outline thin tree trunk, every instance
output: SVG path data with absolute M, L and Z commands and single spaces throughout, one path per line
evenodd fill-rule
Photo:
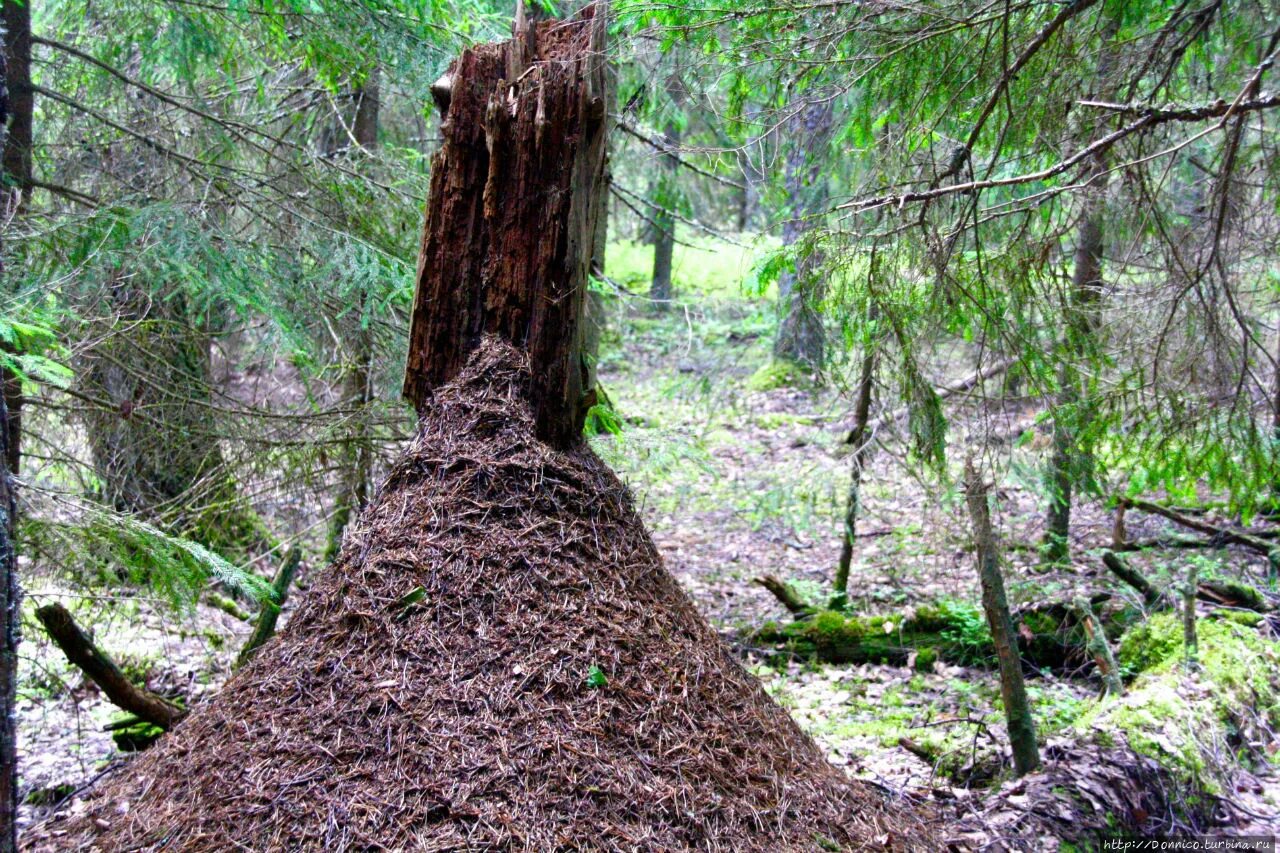
M 1025 688 L 1016 636 L 1007 600 L 1000 562 L 999 548 L 990 515 L 988 483 L 982 481 L 970 457 L 965 465 L 965 494 L 974 531 L 983 604 L 998 660 L 1003 701 L 1016 772 L 1020 777 L 1035 770 L 1041 765 L 1034 721 Z
M 660 175 L 655 184 L 656 191 L 652 196 L 656 206 L 653 217 L 653 271 L 649 297 L 654 306 L 659 309 L 667 309 L 674 294 L 672 278 L 676 222 L 672 213 L 678 197 L 677 187 L 679 162 L 675 152 L 682 141 L 679 126 L 672 120 L 664 129 L 664 145 L 669 153 L 660 154 Z
M 1059 373 L 1060 386 L 1053 425 L 1053 446 L 1046 484 L 1048 496 L 1042 554 L 1046 564 L 1066 563 L 1070 554 L 1070 523 L 1074 489 L 1082 473 L 1091 466 L 1090 452 L 1079 445 L 1088 406 L 1081 393 L 1078 362 L 1090 354 L 1098 325 L 1098 304 L 1103 293 L 1102 262 L 1104 247 L 1103 219 L 1109 172 L 1109 159 L 1106 149 L 1100 149 L 1089 159 L 1084 179 L 1084 201 L 1077 231 L 1071 286 L 1066 307 L 1067 353 Z M 1109 100 L 1116 87 L 1110 78 L 1116 57 L 1114 43 L 1120 22 L 1113 16 L 1104 28 L 1102 48 L 1095 77 L 1099 91 Z M 1102 131 L 1095 131 L 1089 142 Z
M 471 47 L 451 66 L 443 127 L 444 146 L 434 157 L 403 392 L 418 409 L 429 401 L 434 389 L 456 375 L 485 334 L 503 338 L 529 354 L 533 376 L 529 394 L 539 438 L 561 448 L 580 442 L 584 417 L 595 398 L 583 355 L 583 312 L 597 220 L 602 211 L 608 84 L 604 55 L 605 22 L 591 5 L 580 14 L 590 22 L 591 49 L 561 54 L 581 30 L 550 21 L 531 29 L 518 12 L 517 37 L 508 44 Z M 522 77 L 530 59 L 551 56 L 563 61 L 539 63 L 539 74 Z
M 760 187 L 765 177 L 762 170 L 752 158 L 752 149 L 756 147 L 764 148 L 764 140 L 759 138 L 749 140 L 737 153 L 742 175 L 742 185 L 737 215 L 737 231 L 744 234 L 754 226 L 760 202 Z M 746 119 L 748 126 L 753 126 L 759 118 L 760 108 L 754 104 L 746 108 Z
M 877 358 L 877 349 L 874 342 L 868 342 L 862 360 L 855 405 L 855 421 L 849 438 L 853 448 L 851 460 L 851 475 L 842 533 L 842 544 L 834 582 L 834 598 L 831 606 L 838 609 L 848 603 L 847 589 L 854 545 L 856 538 L 856 524 L 860 511 L 861 482 L 866 463 L 870 455 L 870 436 L 868 429 L 870 411 L 874 386 L 874 376 Z M 869 321 L 875 323 L 876 313 L 873 309 L 869 314 Z
M 1187 670 L 1192 671 L 1198 669 L 1198 650 L 1196 602 L 1198 589 L 1198 564 L 1193 560 L 1189 560 L 1187 564 L 1187 572 L 1183 592 L 1183 622 L 1185 663 Z
M 828 201 L 825 155 L 833 125 L 833 109 L 829 100 L 821 99 L 802 107 L 791 120 L 792 146 L 786 161 L 784 181 L 791 211 L 783 227 L 783 244 L 785 248 L 799 251 L 794 272 L 784 272 L 779 279 L 779 303 L 783 312 L 774 345 L 774 357 L 812 371 L 820 370 L 825 360 L 825 336 L 818 306 L 826 291 L 820 274 L 823 258 L 819 252 L 803 243 L 821 223 L 820 215 L 826 208 Z
M 17 775 L 16 689 L 18 670 L 18 648 L 20 640 L 20 590 L 16 554 L 16 517 L 17 509 L 14 482 L 8 468 L 8 421 L 4 400 L 0 397 L 0 618 L 4 618 L 0 630 L 0 853 L 16 851 Z
M 0 158 L 4 184 L 17 198 L 11 208 L 14 220 L 20 220 L 28 205 L 33 181 L 32 161 L 34 94 L 31 84 L 31 17 L 29 0 L 3 0 L 5 58 L 4 67 L 8 125 Z M 12 476 L 20 472 L 23 398 L 20 379 L 7 370 L 1 370 L 0 380 L 8 413 L 7 465 Z
M 1278 332 L 1275 355 L 1275 366 L 1273 372 L 1272 407 L 1272 432 L 1273 436 L 1272 455 L 1272 514 L 1280 513 L 1280 334 Z
M 271 599 L 263 602 L 252 633 L 239 653 L 234 665 L 237 669 L 249 662 L 259 649 L 263 645 L 274 635 L 279 615 L 286 601 L 295 574 L 301 562 L 301 549 L 295 545 L 289 552 L 273 580 Z
M 1102 680 L 1104 695 L 1119 696 L 1123 694 L 1123 682 L 1107 637 L 1101 623 L 1096 616 L 1088 599 L 1083 596 L 1077 596 L 1074 605 L 1086 635 L 1086 649 L 1094 659 L 1097 668 Z
M 373 448 L 370 423 L 371 407 L 374 398 L 373 379 L 374 342 L 367 315 L 368 294 L 361 291 L 355 311 L 357 322 L 349 337 L 352 345 L 351 360 L 343 376 L 343 398 L 353 409 L 351 434 L 347 449 L 347 461 L 331 523 L 325 554 L 325 562 L 333 560 L 340 550 L 344 533 L 351 519 L 360 512 L 369 500 L 373 471 Z M 356 109 L 352 131 L 355 143 L 368 154 L 374 152 L 378 144 L 380 104 L 379 70 L 375 67 L 356 93 Z

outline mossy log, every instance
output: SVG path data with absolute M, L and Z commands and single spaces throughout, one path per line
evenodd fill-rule
M 904 667 L 914 659 L 917 668 L 928 671 L 936 660 L 954 665 L 988 667 L 994 665 L 994 645 L 977 609 L 948 601 L 910 608 L 896 614 L 872 616 L 851 615 L 840 611 L 807 609 L 792 623 L 768 622 L 752 635 L 753 642 L 777 647 L 780 653 L 789 657 L 810 658 L 833 664 L 884 664 Z M 1073 670 L 1093 659 L 1089 646 L 1089 638 L 1074 607 L 1055 603 L 1022 609 L 1013 615 L 1019 654 L 1026 670 Z M 1100 606 L 1111 602 L 1102 595 L 1090 601 L 1103 636 L 1114 642 L 1140 616 L 1135 609 Z
M 1270 613 L 1276 608 L 1267 597 L 1256 588 L 1238 580 L 1198 580 L 1196 594 L 1198 600 L 1222 606 L 1251 610 L 1260 613 Z M 1155 588 L 1148 579 L 1117 554 L 1108 550 L 1102 554 L 1102 563 L 1119 578 L 1142 596 L 1144 605 L 1153 610 L 1163 610 L 1173 606 L 1170 597 Z
M 169 730 L 186 715 L 186 710 L 164 698 L 130 682 L 117 665 L 91 641 L 62 604 L 54 603 L 36 609 L 36 616 L 50 637 L 72 663 L 81 669 L 103 692 L 112 703 L 142 720 L 165 730 Z
M 273 580 L 270 600 L 263 601 L 253 632 L 238 655 L 235 664 L 236 670 L 249 662 L 260 647 L 274 635 L 280 611 L 286 601 L 293 578 L 301 562 L 301 549 L 295 545 L 290 551 Z

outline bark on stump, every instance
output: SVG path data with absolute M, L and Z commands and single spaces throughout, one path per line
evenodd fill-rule
M 597 220 L 602 209 L 608 86 L 603 50 L 605 29 L 592 19 L 596 7 L 587 7 L 582 18 L 593 22 L 591 50 L 575 50 L 573 28 L 552 20 L 533 27 L 518 17 L 516 37 L 511 42 L 476 46 L 464 52 L 432 91 L 444 112 L 443 147 L 435 156 L 413 310 L 403 394 L 421 411 L 435 389 L 457 375 L 485 333 L 497 335 L 529 353 L 533 367 L 538 437 L 559 448 L 579 440 L 584 417 L 593 397 L 583 353 L 583 313 Z

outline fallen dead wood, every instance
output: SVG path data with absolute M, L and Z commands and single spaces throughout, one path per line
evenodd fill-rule
M 755 578 L 753 582 L 769 591 L 790 613 L 797 617 L 801 617 L 812 613 L 813 609 L 799 594 L 791 585 L 772 576 L 767 575 Z
M 1218 541 L 1245 547 L 1267 557 L 1274 573 L 1280 565 L 1280 549 L 1274 543 L 1257 536 L 1193 517 L 1183 512 L 1149 501 L 1137 498 L 1120 498 L 1120 504 L 1129 508 L 1162 516 L 1180 525 L 1207 535 Z
M 112 703 L 142 720 L 166 730 L 170 729 L 186 715 L 186 710 L 159 696 L 131 683 L 115 663 L 97 647 L 76 623 L 70 613 L 61 604 L 53 603 L 36 609 L 36 617 L 53 641 L 72 663 L 82 670 L 103 692 Z
M 1128 562 L 1112 551 L 1107 551 L 1102 554 L 1102 561 L 1107 568 L 1120 579 L 1139 593 L 1142 597 L 1145 606 L 1152 608 L 1162 608 L 1164 604 L 1164 597 L 1142 574 L 1130 566 Z
M 1276 608 L 1263 594 L 1253 587 L 1239 582 L 1215 580 L 1200 580 L 1196 587 L 1196 596 L 1198 600 L 1221 606 L 1251 610 L 1261 613 L 1271 612 Z M 1140 594 L 1146 607 L 1157 610 L 1166 610 L 1172 606 L 1169 596 L 1156 589 L 1149 580 L 1113 551 L 1107 551 L 1102 554 L 1103 564 L 1121 580 Z
M 263 602 L 254 630 L 237 657 L 235 664 L 237 669 L 246 664 L 263 644 L 274 634 L 280 611 L 286 600 L 294 575 L 301 562 L 301 550 L 294 545 L 273 580 L 270 600 Z
M 1113 551 L 1123 553 L 1130 553 L 1149 550 L 1177 550 L 1182 549 L 1189 550 L 1224 548 L 1226 544 L 1220 544 L 1210 540 L 1199 539 L 1188 536 L 1162 536 L 1133 540 L 1124 540 L 1111 546 Z
M 939 400 L 945 400 L 973 389 L 982 382 L 999 376 L 1007 371 L 1017 362 L 1013 358 L 987 367 L 971 374 L 954 383 L 933 389 Z M 850 430 L 845 440 L 845 444 L 856 444 L 859 440 L 859 435 L 872 436 L 881 428 L 896 423 L 910 415 L 910 406 L 904 406 L 881 415 L 874 419 L 861 431 L 856 428 Z

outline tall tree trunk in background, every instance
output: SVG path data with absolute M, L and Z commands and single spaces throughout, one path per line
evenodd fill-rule
M 833 609 L 842 608 L 848 601 L 847 587 L 856 535 L 856 525 L 861 505 L 861 483 L 865 466 L 870 456 L 870 441 L 872 436 L 868 434 L 869 419 L 874 387 L 874 377 L 878 353 L 875 341 L 869 341 L 863 354 L 855 403 L 855 421 L 848 440 L 853 448 L 851 456 L 851 476 L 846 503 L 841 549 L 834 581 Z M 868 323 L 876 323 L 878 313 L 874 308 L 868 312 Z M 874 271 L 874 254 L 871 262 Z
M 674 250 L 676 239 L 676 222 L 672 212 L 677 204 L 678 194 L 677 186 L 679 165 L 675 153 L 681 142 L 680 126 L 672 119 L 665 125 L 663 141 L 669 153 L 660 154 L 659 177 L 655 184 L 653 200 L 658 207 L 653 210 L 653 271 L 649 297 L 655 307 L 662 309 L 668 308 L 673 295 L 672 271 Z
M 786 160 L 784 181 L 791 212 L 783 226 L 783 246 L 789 249 L 800 247 L 793 271 L 784 272 L 779 279 L 778 301 L 783 313 L 774 345 L 774 359 L 793 363 L 812 372 L 822 369 L 825 359 L 825 338 L 822 321 L 817 306 L 823 297 L 825 288 L 819 272 L 823 260 L 821 254 L 802 244 L 820 222 L 828 203 L 827 178 L 825 172 L 827 147 L 833 126 L 833 110 L 830 100 L 820 99 L 803 106 L 790 120 L 792 146 Z
M 764 138 L 756 137 L 747 141 L 737 153 L 738 160 L 741 171 L 743 188 L 740 195 L 737 216 L 737 232 L 742 233 L 749 231 L 755 223 L 760 202 L 760 188 L 765 178 L 763 170 L 753 158 L 753 149 L 764 149 Z M 748 127 L 754 126 L 759 116 L 760 108 L 753 104 L 746 107 L 745 114 Z
M 1086 163 L 1084 198 L 1077 228 L 1071 284 L 1066 309 L 1066 352 L 1059 374 L 1059 390 L 1053 428 L 1052 451 L 1046 482 L 1048 497 L 1042 555 L 1045 563 L 1064 563 L 1070 555 L 1070 522 L 1074 490 L 1081 473 L 1092 465 L 1088 450 L 1079 444 L 1089 403 L 1083 399 L 1078 361 L 1091 354 L 1099 323 L 1098 308 L 1103 289 L 1102 260 L 1104 248 L 1103 220 L 1109 171 L 1107 149 L 1100 149 Z M 1111 100 L 1116 90 L 1112 75 L 1116 57 L 1114 42 L 1119 29 L 1119 20 L 1113 17 L 1105 25 L 1096 77 L 1099 94 L 1105 100 Z M 1090 142 L 1104 131 L 1099 127 L 1084 143 Z
M 30 0 L 3 0 L 5 58 L 5 89 L 7 96 L 7 130 L 0 159 L 6 195 L 11 198 L 4 213 L 18 220 L 27 207 L 33 178 L 32 163 L 34 95 L 31 85 L 31 27 Z M 8 431 L 7 462 L 10 472 L 16 475 L 20 469 L 22 430 L 21 424 L 23 401 L 20 380 L 5 369 L 0 375 L 4 397 L 8 410 Z
M 369 500 L 373 473 L 373 448 L 370 422 L 371 404 L 374 398 L 373 381 L 374 341 L 367 314 L 368 294 L 362 290 L 355 308 L 356 324 L 348 338 L 351 344 L 350 363 L 345 370 L 342 386 L 342 398 L 352 409 L 351 421 L 352 427 L 340 489 L 332 519 L 325 555 L 326 563 L 335 558 L 341 547 L 343 535 L 351 518 L 361 510 Z M 355 93 L 356 109 L 351 133 L 359 149 L 371 153 L 377 149 L 380 111 L 379 70 L 375 67 Z
M 86 338 L 95 342 L 80 358 L 76 381 L 80 392 L 95 402 L 81 412 L 95 473 L 103 485 L 103 499 L 120 511 L 133 513 L 232 556 L 248 556 L 270 539 L 257 515 L 247 506 L 225 461 L 213 421 L 212 370 L 209 333 L 200 320 L 193 318 L 181 296 L 159 297 L 122 272 L 111 285 L 103 309 L 107 318 L 86 330 Z
M 1040 764 L 1037 736 L 1023 677 L 1017 639 L 1006 596 L 997 541 L 990 517 L 989 486 L 980 476 L 971 457 L 966 461 L 964 488 L 974 533 L 983 605 L 998 660 L 1003 704 L 1017 775 L 1022 776 L 1037 769 Z
M 549 22 L 533 29 L 518 10 L 516 36 L 509 47 L 482 46 L 465 51 L 452 68 L 452 80 L 484 82 L 454 86 L 436 97 L 444 103 L 443 147 L 434 157 L 404 383 L 404 396 L 420 410 L 430 402 L 435 389 L 455 376 L 486 333 L 510 341 L 528 354 L 533 368 L 529 392 L 538 438 L 560 448 L 580 442 L 585 414 L 595 399 L 583 355 L 584 326 L 582 318 L 598 218 L 603 210 L 608 83 L 604 53 L 604 20 L 593 17 L 602 6 L 587 6 L 580 15 L 590 22 L 590 49 L 572 57 L 577 69 L 544 63 L 536 110 L 490 108 L 491 84 L 520 79 L 532 58 L 553 56 L 576 36 L 574 29 Z M 519 84 L 517 104 L 530 104 L 527 82 Z
M 1273 368 L 1272 411 L 1272 506 L 1270 511 L 1273 515 L 1280 512 L 1280 333 L 1278 333 L 1275 354 L 1275 364 Z

